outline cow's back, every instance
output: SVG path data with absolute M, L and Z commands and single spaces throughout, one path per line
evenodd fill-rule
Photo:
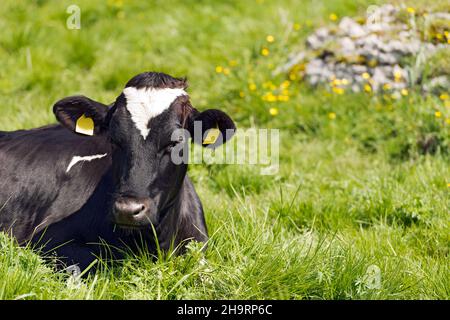
M 29 239 L 34 233 L 80 209 L 91 195 L 103 175 L 110 166 L 110 154 L 109 145 L 103 136 L 88 137 L 75 134 L 58 125 L 54 125 L 30 130 L 23 130 L 11 132 L 0 132 L 0 230 L 7 231 L 14 235 L 20 243 Z M 69 168 L 70 161 L 76 156 L 89 156 L 95 154 L 105 154 L 107 155 L 94 161 L 78 163 Z

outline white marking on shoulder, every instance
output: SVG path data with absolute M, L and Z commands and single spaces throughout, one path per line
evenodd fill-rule
M 134 122 L 136 127 L 140 132 L 145 140 L 150 130 L 148 127 L 148 123 L 150 119 L 157 116 L 170 107 L 170 106 L 175 99 L 180 96 L 187 95 L 184 89 L 176 88 L 144 88 L 138 89 L 134 87 L 126 87 L 123 92 L 126 98 L 127 102 L 126 106 L 131 115 L 132 121 Z
M 86 161 L 90 162 L 91 161 L 97 159 L 103 158 L 103 157 L 107 156 L 107 153 L 103 154 L 100 154 L 88 156 L 74 156 L 71 160 L 66 170 L 66 173 L 68 173 L 73 166 L 79 162 Z

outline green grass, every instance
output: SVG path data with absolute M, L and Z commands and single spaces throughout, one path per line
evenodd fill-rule
M 228 165 L 193 165 L 189 170 L 204 205 L 211 238 L 206 253 L 202 254 L 199 245 L 193 244 L 186 255 L 179 257 L 162 257 L 155 262 L 145 254 L 128 257 L 123 264 L 101 270 L 82 283 L 77 283 L 63 273 L 56 273 L 28 248 L 21 248 L 4 235 L 0 235 L 0 299 L 155 299 L 206 298 L 219 299 L 449 299 L 450 195 L 450 133 L 448 121 L 450 111 L 438 97 L 426 97 L 414 92 L 399 100 L 390 101 L 364 94 L 331 95 L 322 89 L 312 89 L 293 81 L 289 87 L 290 101 L 269 103 L 260 98 L 267 90 L 264 85 L 268 80 L 278 87 L 285 79 L 284 75 L 272 75 L 274 67 L 284 62 L 287 56 L 314 28 L 329 22 L 328 14 L 347 15 L 364 14 L 365 7 L 374 2 L 365 0 L 295 1 L 182 1 L 109 1 L 99 5 L 89 1 L 75 1 L 81 8 L 81 30 L 67 30 L 65 8 L 74 1 L 41 1 L 5 1 L 0 8 L 0 62 L 0 130 L 11 130 L 34 127 L 54 122 L 51 106 L 56 100 L 69 95 L 81 93 L 105 103 L 113 101 L 129 78 L 142 71 L 155 70 L 189 78 L 192 103 L 199 109 L 221 108 L 229 112 L 241 127 L 281 128 L 280 171 L 274 176 L 261 176 L 256 167 Z M 373 286 L 367 275 L 373 265 L 380 270 L 381 285 Z M 215 72 L 216 66 L 230 68 L 230 75 Z M 280 114 L 272 117 L 268 110 L 277 107 Z M 269 33 L 276 38 L 270 45 L 265 39 Z M 271 52 L 267 57 L 260 54 L 264 46 Z M 292 23 L 300 23 L 300 30 L 292 30 Z

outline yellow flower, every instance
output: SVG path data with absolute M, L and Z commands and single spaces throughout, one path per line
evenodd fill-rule
M 254 83 L 250 83 L 252 84 L 249 84 L 249 88 L 251 91 L 255 91 L 257 87 L 256 86 Z
M 447 183 L 447 187 L 450 187 L 450 183 Z
M 339 18 L 338 17 L 335 13 L 331 13 L 329 16 L 329 18 L 331 21 L 335 21 Z
M 443 39 L 443 35 L 439 33 L 438 34 L 437 32 L 436 37 L 438 40 L 442 40 Z
M 343 85 L 348 85 L 349 83 L 349 81 L 348 80 L 344 78 L 345 79 L 341 79 L 343 80 L 341 81 Z
M 377 66 L 378 63 L 376 59 L 371 59 L 368 63 L 369 66 L 373 68 L 373 67 Z
M 225 75 L 229 75 L 230 71 L 230 69 L 228 68 L 223 68 L 223 74 Z
M 270 102 L 274 102 L 277 101 L 277 97 L 271 92 L 270 92 L 266 93 L 266 94 L 262 96 L 262 100 Z
M 391 89 L 391 85 L 388 83 L 387 83 L 383 85 L 383 89 L 386 90 L 386 91 Z
M 372 88 L 369 84 L 365 84 L 364 86 L 364 90 L 369 93 L 372 92 Z
M 435 113 L 435 117 L 440 118 L 442 115 L 443 114 L 439 111 L 436 111 Z
M 264 90 L 265 89 L 269 88 L 272 84 L 272 82 L 271 81 L 268 81 L 264 82 L 262 86 L 263 86 Z
M 411 7 L 408 7 L 407 10 L 407 12 L 411 14 L 412 15 L 416 14 L 415 13 L 415 9 Z
M 345 94 L 343 93 L 345 92 L 343 88 L 337 87 L 333 87 L 332 90 L 333 92 L 339 95 Z
M 450 108 L 450 100 L 445 100 L 444 103 L 445 107 Z
M 365 71 L 362 75 L 363 79 L 369 79 L 370 78 L 370 74 L 366 72 Z
M 281 85 L 282 88 L 288 88 L 290 84 L 290 81 L 288 80 L 286 80 L 282 82 Z
M 448 100 L 449 99 L 449 95 L 447 94 L 441 94 L 440 97 L 441 100 Z
M 230 60 L 229 63 L 230 66 L 233 67 L 237 65 L 237 61 L 235 60 Z
M 274 36 L 270 35 L 267 35 L 266 40 L 266 41 L 270 43 L 274 42 L 275 39 Z
M 394 78 L 396 82 L 399 82 L 400 81 L 402 77 L 402 73 L 398 70 L 397 70 L 395 71 L 394 72 Z
M 407 89 L 403 89 L 402 88 L 401 93 L 403 96 L 407 96 L 408 94 L 408 90 Z
M 292 82 L 293 81 L 297 79 L 297 75 L 293 73 L 290 73 L 289 78 Z
M 450 125 L 450 118 L 448 118 L 445 120 L 446 124 Z
M 215 70 L 217 74 L 218 73 L 222 73 L 223 71 L 223 67 L 221 66 L 216 66 Z
M 334 86 L 338 86 L 342 84 L 342 83 L 341 79 L 334 79 L 333 81 L 332 79 L 331 85 Z
M 269 49 L 265 48 L 264 47 L 261 51 L 261 54 L 264 56 L 268 56 L 270 52 L 269 53 Z
M 278 101 L 282 101 L 284 102 L 289 101 L 289 96 L 287 95 L 278 95 L 277 97 Z
M 240 97 L 243 98 L 245 97 L 245 93 L 242 91 L 240 91 L 239 94 Z
M 272 107 L 272 108 L 269 109 L 269 111 L 270 115 L 275 116 L 279 114 L 277 113 L 279 113 L 277 108 Z
M 300 30 L 301 26 L 299 23 L 294 23 L 293 27 L 295 31 L 296 29 L 297 31 Z
M 334 120 L 336 117 L 336 113 L 332 112 L 328 113 L 328 118 L 332 120 Z

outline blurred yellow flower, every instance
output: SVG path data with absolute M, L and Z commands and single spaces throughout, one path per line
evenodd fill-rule
M 450 125 L 450 118 L 448 118 L 444 121 L 449 125 Z
M 345 94 L 343 93 L 345 92 L 343 88 L 337 87 L 333 87 L 332 90 L 333 92 L 339 95 Z
M 292 82 L 293 81 L 297 79 L 297 75 L 293 73 L 291 73 L 289 74 L 289 78 Z
M 278 113 L 278 109 L 273 107 L 274 108 L 270 108 L 269 111 L 270 115 L 274 116 L 278 115 L 279 111 Z
M 435 113 L 435 117 L 440 118 L 442 115 L 443 114 L 439 111 L 436 111 Z
M 333 81 L 332 79 L 331 85 L 334 86 L 338 86 L 342 84 L 342 83 L 341 79 L 334 79 Z
M 274 36 L 270 35 L 267 35 L 266 40 L 266 41 L 270 43 L 274 42 L 275 39 Z
M 334 120 L 336 117 L 336 113 L 332 112 L 328 113 L 328 118 L 332 120 Z
M 277 96 L 276 96 L 271 92 L 269 92 L 267 93 L 262 96 L 262 100 L 270 102 L 274 102 L 277 101 Z
M 408 94 L 408 90 L 407 89 L 403 89 L 402 88 L 401 93 L 403 96 L 407 96 Z
M 230 60 L 229 63 L 230 66 L 233 67 L 237 65 L 237 61 L 235 60 Z
M 282 88 L 286 88 L 289 87 L 290 83 L 290 81 L 288 80 L 286 80 L 282 82 L 281 85 Z
M 240 91 L 239 94 L 240 97 L 243 98 L 245 97 L 245 93 L 242 91 Z
M 329 18 L 331 21 L 335 21 L 339 18 L 338 17 L 335 13 L 331 13 L 329 16 Z
M 398 70 L 395 70 L 397 71 L 393 71 L 395 72 L 393 73 L 395 81 L 398 82 L 400 81 L 402 77 L 402 73 Z
M 216 66 L 215 70 L 217 74 L 218 73 L 222 73 L 223 71 L 223 67 L 221 66 Z
M 442 100 L 448 100 L 449 99 L 449 95 L 447 94 L 441 94 L 439 98 Z
M 266 89 L 269 88 L 272 84 L 272 82 L 271 81 L 268 81 L 264 82 L 262 86 L 264 86 L 262 87 Z
M 349 83 L 349 81 L 347 79 L 343 78 L 341 82 L 342 82 L 343 85 L 348 85 Z
M 252 84 L 249 84 L 249 88 L 251 91 L 255 91 L 257 87 L 256 86 L 254 83 L 250 83 Z
M 364 87 L 364 91 L 369 93 L 372 92 L 372 88 L 369 84 L 365 84 Z
M 230 69 L 228 68 L 223 68 L 223 74 L 225 75 L 229 75 L 230 73 Z
M 450 108 L 450 100 L 445 100 L 444 103 L 445 107 Z
M 407 12 L 413 15 L 415 14 L 415 9 L 411 7 L 408 7 L 407 10 Z
M 388 83 L 387 83 L 383 85 L 383 89 L 386 90 L 387 90 L 391 89 L 391 85 Z
M 376 67 L 378 63 L 376 59 L 372 59 L 368 61 L 368 65 L 373 68 L 374 67 Z
M 277 97 L 278 101 L 282 101 L 284 102 L 289 101 L 289 96 L 287 95 L 278 95 Z
M 298 31 L 299 29 L 300 31 L 301 25 L 298 23 L 294 23 L 293 26 L 294 30 Z
M 265 48 L 264 47 L 261 51 L 261 54 L 264 56 L 268 56 L 270 52 L 269 53 L 269 49 Z
M 288 96 L 289 94 L 289 90 L 287 89 L 283 89 L 282 92 L 282 94 Z
M 447 187 L 450 187 L 450 183 L 447 183 Z
M 367 79 L 366 80 L 370 78 L 370 74 L 366 72 L 365 71 L 362 75 L 363 79 Z

